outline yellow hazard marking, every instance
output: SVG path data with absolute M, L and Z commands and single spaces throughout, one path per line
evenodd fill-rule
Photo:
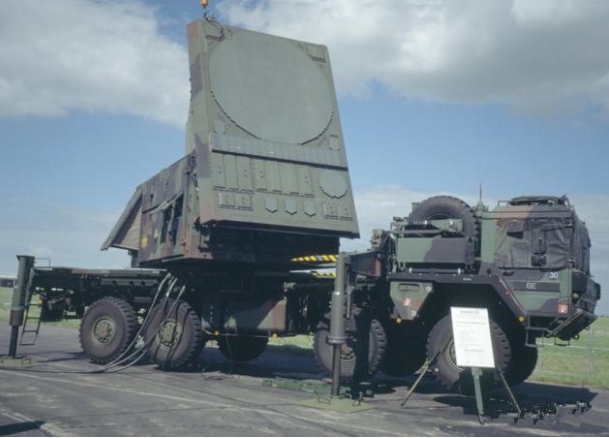
M 291 261 L 296 262 L 300 262 L 321 263 L 331 263 L 329 262 L 336 263 L 337 261 L 337 255 L 306 255 L 308 256 L 303 256 L 292 258 Z
M 148 236 L 146 235 L 144 235 L 141 240 L 141 248 L 146 248 L 148 245 Z
M 336 272 L 324 272 L 312 271 L 311 274 L 316 277 L 336 277 Z

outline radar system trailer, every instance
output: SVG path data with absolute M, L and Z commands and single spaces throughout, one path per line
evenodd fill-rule
M 25 309 L 34 296 L 41 297 L 44 317 L 62 317 L 67 310 L 81 317 L 80 342 L 90 361 L 107 366 L 137 360 L 145 353 L 163 369 L 176 369 L 194 361 L 207 341 L 216 340 L 221 352 L 231 360 L 248 361 L 263 353 L 269 337 L 314 333 L 314 352 L 319 363 L 338 378 L 365 379 L 379 369 L 397 377 L 418 371 L 425 359 L 444 349 L 435 366 L 435 373 L 449 389 L 466 392 L 472 389 L 468 373 L 455 365 L 453 348 L 444 348 L 451 340 L 450 306 L 486 307 L 489 312 L 497 362 L 511 385 L 525 380 L 534 369 L 537 358 L 536 340 L 545 336 L 570 340 L 595 320 L 594 310 L 601 288 L 591 277 L 589 259 L 590 240 L 587 229 L 565 197 L 515 197 L 489 212 L 481 203 L 474 209 L 455 197 L 433 197 L 415 206 L 409 218 L 395 218 L 389 231 L 375 230 L 370 251 L 339 256 L 336 279 L 310 271 L 336 264 L 340 238 L 360 237 L 328 52 L 324 46 L 243 30 L 203 18 L 188 25 L 191 98 L 186 134 L 186 156 L 139 186 L 101 249 L 120 248 L 131 254 L 133 270 L 102 270 L 36 267 L 31 257 L 20 256 L 20 271 L 11 319 L 14 340 Z
M 42 297 L 44 316 L 60 316 L 64 310 L 72 310 L 82 317 L 80 339 L 85 354 L 95 363 L 107 365 L 128 356 L 131 349 L 143 342 L 151 358 L 165 369 L 175 369 L 195 360 L 207 340 L 215 339 L 223 353 L 232 360 L 249 361 L 263 352 L 269 337 L 314 332 L 328 314 L 334 278 L 307 272 L 320 265 L 300 256 L 316 255 L 324 262 L 336 261 L 340 238 L 360 237 L 327 47 L 222 25 L 210 18 L 202 18 L 187 26 L 191 91 L 186 136 L 186 155 L 139 186 L 101 249 L 118 248 L 131 253 L 133 270 L 107 271 L 67 268 L 40 268 L 31 266 L 31 259 L 21 257 L 28 275 L 20 281 L 30 299 L 35 295 Z M 27 297 L 15 301 L 24 308 Z

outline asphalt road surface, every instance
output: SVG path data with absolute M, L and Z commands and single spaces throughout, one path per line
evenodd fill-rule
M 0 367 L 0 435 L 21 436 L 358 436 L 609 436 L 609 393 L 590 389 L 525 383 L 515 389 L 517 399 L 529 410 L 552 403 L 589 402 L 592 407 L 586 413 L 573 415 L 571 409 L 559 408 L 557 413 L 536 421 L 530 413 L 513 424 L 513 419 L 502 413 L 509 406 L 499 397 L 488 409 L 496 418 L 488 420 L 486 425 L 479 425 L 475 399 L 446 393 L 431 379 L 426 378 L 403 409 L 400 405 L 414 379 L 392 379 L 380 373 L 371 384 L 377 390 L 374 396 L 363 399 L 368 410 L 351 413 L 343 413 L 326 409 L 303 406 L 302 402 L 318 400 L 313 393 L 262 386 L 265 379 L 284 378 L 293 379 L 309 391 L 313 383 L 325 378 L 311 357 L 288 352 L 280 347 L 270 347 L 261 357 L 247 364 L 234 364 L 224 359 L 214 347 L 207 347 L 202 354 L 202 368 L 186 372 L 164 372 L 149 364 L 134 366 L 116 373 L 90 374 L 79 372 L 97 369 L 85 359 L 80 349 L 76 330 L 43 326 L 37 346 L 21 347 L 19 353 L 37 361 L 30 367 Z M 8 351 L 9 327 L 5 322 L 0 324 L 0 355 Z

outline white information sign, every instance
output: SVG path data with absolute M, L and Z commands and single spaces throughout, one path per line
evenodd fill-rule
M 495 367 L 493 350 L 488 313 L 486 308 L 473 308 L 451 307 L 452 324 L 457 365 L 461 367 L 470 367 L 491 368 Z

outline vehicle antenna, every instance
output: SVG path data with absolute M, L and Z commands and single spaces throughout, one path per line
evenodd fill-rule
M 479 200 L 476 206 L 475 205 L 475 210 L 480 214 L 488 211 L 488 207 L 484 204 L 482 198 L 483 194 L 482 183 L 479 183 Z

